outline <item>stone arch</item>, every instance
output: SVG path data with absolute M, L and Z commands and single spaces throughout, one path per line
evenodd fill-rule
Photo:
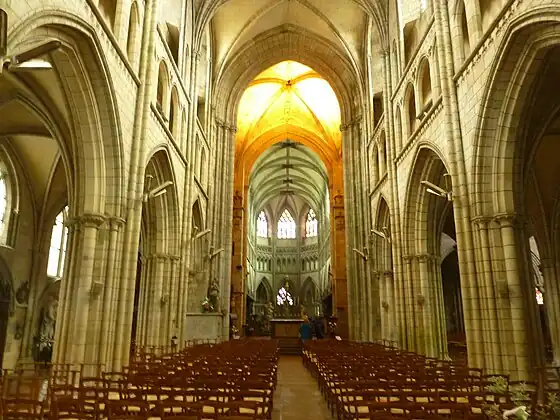
M 407 126 L 406 137 L 403 141 L 403 143 L 407 142 L 409 138 L 413 135 L 417 126 L 417 105 L 415 89 L 414 85 L 411 81 L 407 87 L 405 91 L 404 104 L 405 102 L 407 119 L 406 120 Z
M 177 141 L 180 133 L 180 102 L 177 87 L 173 86 L 171 93 L 170 101 L 169 122 L 169 128 L 174 138 L 175 138 Z
M 274 300 L 274 295 L 272 287 L 267 277 L 263 277 L 257 286 L 256 291 L 256 300 L 260 303 L 266 303 Z M 264 298 L 264 302 L 260 300 L 261 297 Z M 259 294 L 259 289 L 261 291 Z
M 378 271 L 383 271 L 392 270 L 392 261 L 391 238 L 390 236 L 391 232 L 391 218 L 390 209 L 387 200 L 382 194 L 377 205 L 377 210 L 374 224 L 374 228 L 381 233 L 387 234 L 388 238 L 386 239 L 380 237 L 376 235 L 374 236 L 376 244 L 377 261 Z
M 406 128 L 403 124 L 402 117 L 402 107 L 399 105 L 397 105 L 395 115 L 395 128 L 396 140 L 395 145 L 398 153 L 405 143 L 407 139 L 405 132 Z
M 115 91 L 106 59 L 103 53 L 102 44 L 93 27 L 79 17 L 56 9 L 43 8 L 39 11 L 33 11 L 12 28 L 7 49 L 13 51 L 39 39 L 56 39 L 62 41 L 62 47 L 52 54 L 53 67 L 63 92 L 69 104 L 70 121 L 65 121 L 61 113 L 52 102 L 42 94 L 26 91 L 22 99 L 27 107 L 43 121 L 53 137 L 58 141 L 65 163 L 69 185 L 69 199 L 75 212 L 105 213 L 119 215 L 122 203 L 124 178 L 122 174 L 123 155 L 119 116 L 116 110 Z M 78 112 L 83 108 L 91 109 L 88 113 Z
M 167 118 L 168 111 L 169 107 L 169 82 L 170 78 L 168 69 L 167 65 L 164 60 L 161 60 L 158 69 L 157 83 L 156 94 L 156 106 L 162 115 L 163 117 Z
M 128 29 L 127 40 L 127 56 L 130 63 L 133 69 L 137 70 L 139 62 L 139 48 L 141 40 L 140 27 L 140 16 L 137 2 L 133 1 L 130 8 L 129 15 Z
M 179 237 L 178 233 L 180 224 L 179 206 L 176 179 L 168 149 L 165 147 L 160 147 L 151 153 L 146 164 L 145 177 L 152 177 L 150 183 L 149 188 L 153 189 L 167 182 L 172 182 L 172 184 L 164 190 L 165 194 L 155 197 L 145 199 L 143 215 L 143 222 L 144 226 L 143 230 L 146 234 L 143 243 L 146 252 L 153 253 L 178 254 L 179 250 Z
M 449 171 L 441 153 L 432 145 L 421 144 L 418 148 L 408 182 L 407 195 L 405 200 L 404 235 L 404 249 L 411 255 L 422 254 L 437 255 L 439 244 L 436 233 L 439 227 L 440 218 L 434 216 L 437 212 L 442 213 L 445 207 L 446 200 L 429 194 L 420 182 L 425 180 L 445 188 L 443 175 Z
M 558 34 L 560 15 L 560 6 L 543 6 L 526 13 L 511 22 L 498 51 L 502 52 L 494 60 L 481 105 L 475 138 L 475 157 L 473 161 L 475 214 L 514 213 L 519 198 L 515 194 L 513 186 L 520 181 L 519 177 L 524 145 L 520 138 L 526 136 L 528 127 L 521 124 L 521 116 L 535 99 L 528 96 L 537 78 L 539 68 L 548 49 L 553 46 L 560 45 L 560 38 Z M 517 63 L 513 72 L 511 65 L 512 61 Z M 507 98 L 503 101 L 503 92 L 508 92 Z M 541 127 L 537 132 L 543 132 Z
M 372 20 L 380 38 L 382 46 L 388 46 L 388 27 L 386 23 L 388 19 L 388 12 L 385 6 L 376 1 L 366 0 L 352 0 L 356 3 L 367 13 Z M 231 0 L 212 0 L 205 3 L 197 14 L 197 18 L 194 25 L 194 40 L 195 38 L 193 49 L 196 46 L 201 44 L 205 29 L 209 24 L 212 18 L 221 6 L 230 1 Z
M 0 227 L 0 244 L 12 245 L 15 238 L 15 234 L 14 227 L 17 226 L 20 203 L 20 188 L 21 177 L 18 176 L 13 158 L 15 155 L 14 151 L 9 142 L 5 144 L 0 145 L 0 174 L 5 173 L 4 183 L 6 190 L 6 204 L 4 209 L 0 209 L 4 211 L 3 219 L 3 223 Z
M 216 105 L 216 113 L 228 121 L 236 121 L 237 109 L 241 96 L 251 81 L 261 72 L 279 62 L 286 60 L 295 60 L 313 69 L 329 82 L 335 93 L 341 108 L 341 118 L 343 122 L 351 120 L 364 96 L 361 86 L 364 86 L 361 75 L 354 69 L 352 63 L 345 59 L 337 47 L 324 39 L 320 38 L 301 28 L 282 26 L 261 34 L 250 43 L 246 45 L 224 65 L 218 75 L 213 101 Z M 276 45 L 276 48 L 266 48 L 265 45 Z M 246 62 L 252 62 L 253 66 L 247 66 Z M 309 49 L 313 44 L 313 50 Z
M 428 57 L 423 57 L 420 61 L 418 67 L 417 83 L 418 91 L 418 101 L 419 107 L 421 112 L 425 111 L 428 106 L 432 100 L 432 90 L 433 88 L 431 74 L 431 66 Z

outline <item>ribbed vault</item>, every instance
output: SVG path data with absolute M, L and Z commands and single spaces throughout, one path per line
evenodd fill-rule
M 257 211 L 265 206 L 271 199 L 280 195 L 292 195 L 299 196 L 313 208 L 317 209 L 321 208 L 328 182 L 327 169 L 319 157 L 307 147 L 289 140 L 286 140 L 271 147 L 264 152 L 256 162 L 251 172 L 249 180 L 249 195 L 252 207 Z

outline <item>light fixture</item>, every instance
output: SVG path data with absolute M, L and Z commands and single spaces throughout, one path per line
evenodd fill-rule
M 195 240 L 200 238 L 212 232 L 211 231 L 210 229 L 207 229 L 195 235 L 194 238 Z M 197 229 L 198 231 L 198 228 Z
M 389 242 L 391 241 L 390 235 L 389 232 L 388 227 L 385 226 L 381 228 L 381 231 L 380 231 L 376 229 L 371 229 L 371 234 L 376 235 L 381 238 Z
M 449 201 L 453 201 L 452 192 L 450 185 L 450 174 L 444 174 L 444 178 L 447 186 L 447 190 L 444 189 L 428 181 L 421 181 L 421 184 L 425 186 L 428 193 L 441 197 L 445 198 Z
M 164 182 L 158 186 L 150 190 L 151 183 L 153 179 L 153 175 L 146 175 L 146 190 L 149 191 L 145 193 L 143 198 L 143 202 L 147 202 L 148 200 L 162 195 L 166 193 L 168 188 L 173 185 L 173 181 L 168 180 Z
M 367 262 L 368 258 L 369 252 L 367 247 L 364 247 L 363 250 L 363 252 L 355 248 L 353 248 L 353 251 L 363 258 L 365 262 L 366 260 Z
M 58 49 L 63 44 L 57 40 L 48 40 L 41 43 L 28 50 L 16 55 L 8 56 L 7 51 L 7 41 L 8 19 L 7 12 L 0 8 L 0 75 L 5 68 L 9 71 L 16 71 L 41 70 L 52 69 L 51 63 L 39 58 Z

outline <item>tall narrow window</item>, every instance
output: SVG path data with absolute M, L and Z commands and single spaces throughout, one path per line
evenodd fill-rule
M 318 222 L 316 216 L 316 215 L 313 209 L 309 209 L 309 211 L 307 215 L 306 226 L 306 237 L 313 237 L 317 236 L 318 228 Z
M 68 214 L 68 206 L 66 206 L 57 216 L 52 230 L 47 269 L 47 276 L 61 278 L 63 274 L 67 245 L 68 229 L 65 225 Z
M 265 238 L 268 237 L 268 223 L 266 215 L 264 211 L 261 211 L 258 217 L 257 222 L 257 236 Z
M 420 0 L 420 3 L 421 11 L 424 11 L 427 7 L 427 0 Z
M 277 237 L 280 239 L 291 239 L 296 238 L 296 227 L 295 222 L 290 212 L 286 208 L 280 218 L 278 222 L 277 233 Z
M 7 223 L 6 217 L 8 201 L 7 193 L 6 176 L 4 172 L 0 171 L 0 237 L 5 229 L 6 221 Z

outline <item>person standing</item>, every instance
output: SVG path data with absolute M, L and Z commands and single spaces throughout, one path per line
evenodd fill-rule
M 313 336 L 313 331 L 312 326 L 307 316 L 305 316 L 304 321 L 300 326 L 299 332 L 302 342 L 304 342 L 308 340 L 311 340 Z

